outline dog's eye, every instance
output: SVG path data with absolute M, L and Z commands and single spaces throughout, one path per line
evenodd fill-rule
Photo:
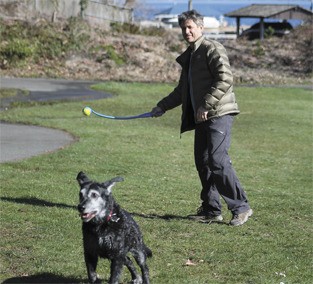
M 98 196 L 98 194 L 93 192 L 92 194 L 91 192 L 91 198 L 97 198 Z

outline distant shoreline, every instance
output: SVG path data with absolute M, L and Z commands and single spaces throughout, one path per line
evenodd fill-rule
M 274 0 L 252 1 L 245 0 L 237 1 L 222 1 L 224 0 L 206 2 L 194 0 L 193 3 L 193 9 L 197 10 L 205 16 L 210 17 L 215 17 L 218 21 L 225 14 L 230 12 L 252 4 L 265 4 L 298 5 L 303 8 L 310 10 L 311 1 L 287 1 L 289 0 L 283 1 Z M 184 2 L 178 1 L 168 1 L 164 2 L 156 1 L 152 1 L 146 0 L 145 3 L 134 10 L 135 19 L 138 21 L 143 20 L 153 20 L 155 15 L 161 13 L 166 13 L 177 15 L 187 10 L 188 8 L 188 1 L 184 0 Z M 259 21 L 259 18 L 241 18 L 241 25 L 246 26 L 250 26 Z M 228 26 L 236 26 L 236 20 L 232 18 L 225 17 L 224 19 L 227 23 Z M 302 23 L 300 20 L 293 20 L 289 22 L 294 26 L 294 27 Z

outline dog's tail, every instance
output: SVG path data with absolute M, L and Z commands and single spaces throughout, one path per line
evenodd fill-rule
M 148 248 L 145 244 L 144 246 L 145 252 L 147 256 L 148 257 L 152 257 L 152 252 L 150 248 Z

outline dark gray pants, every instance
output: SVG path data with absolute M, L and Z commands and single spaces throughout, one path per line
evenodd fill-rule
M 228 154 L 228 150 L 230 146 L 231 136 L 231 130 L 234 116 L 226 115 L 219 118 L 209 120 L 205 122 L 196 125 L 195 132 L 194 148 L 195 162 L 202 186 L 201 196 L 203 209 L 210 215 L 215 216 L 221 214 L 221 209 L 220 195 L 224 199 L 229 209 L 234 215 L 247 211 L 250 207 L 245 193 L 240 183 L 232 166 L 230 158 Z

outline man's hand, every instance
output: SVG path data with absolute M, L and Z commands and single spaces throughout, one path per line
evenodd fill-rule
M 164 111 L 159 107 L 158 106 L 154 107 L 151 111 L 152 118 L 153 117 L 159 117 L 163 115 L 164 113 Z
M 199 108 L 197 112 L 197 120 L 198 122 L 202 122 L 208 120 L 208 110 L 204 109 L 206 108 L 200 107 Z

